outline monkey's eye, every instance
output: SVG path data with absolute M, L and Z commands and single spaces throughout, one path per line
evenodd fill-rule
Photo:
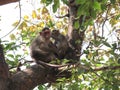
M 44 33 L 46 34 L 50 34 L 50 31 L 45 31 Z

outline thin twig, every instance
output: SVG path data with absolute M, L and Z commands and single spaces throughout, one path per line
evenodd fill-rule
M 98 68 L 93 69 L 93 71 L 97 71 L 108 70 L 113 70 L 120 69 L 120 65 L 118 66 L 106 66 Z
M 55 16 L 56 18 L 60 18 L 69 17 L 69 14 L 66 14 L 62 16 Z
M 0 38 L 1 39 L 5 37 L 11 33 L 17 28 L 21 21 L 21 4 L 19 0 L 19 8 L 20 14 L 20 18 L 16 26 L 9 32 L 5 35 Z

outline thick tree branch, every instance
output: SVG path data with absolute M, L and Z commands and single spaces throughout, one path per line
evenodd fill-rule
M 60 69 L 59 71 L 58 68 L 50 66 L 45 67 L 47 66 L 45 66 L 36 64 L 37 65 L 34 65 L 30 67 L 29 68 L 22 71 L 20 71 L 15 74 L 11 77 L 11 81 L 9 85 L 10 90 L 31 90 L 36 87 L 36 86 L 41 84 L 42 85 L 46 83 L 55 83 L 58 78 L 60 78 L 64 77 L 69 78 L 69 76 L 72 74 L 67 71 L 62 71 L 62 73 Z
M 3 5 L 15 2 L 18 2 L 20 0 L 0 0 L 0 5 Z
M 10 90 L 31 90 L 36 87 L 36 86 L 41 84 L 42 85 L 46 83 L 55 83 L 58 78 L 64 77 L 69 78 L 71 74 L 72 73 L 67 72 L 69 71 L 63 71 L 61 74 L 60 71 L 56 70 L 58 68 L 50 66 L 38 65 L 34 65 L 29 68 L 22 71 L 20 71 L 15 74 L 11 77 L 11 83 L 9 85 Z M 109 66 L 103 67 L 92 69 L 91 68 L 84 65 L 76 64 L 76 67 L 83 69 L 90 72 L 96 71 L 107 70 L 111 70 L 120 69 L 120 66 Z M 74 64 L 73 67 L 74 69 Z
M 47 77 L 46 79 L 47 75 L 47 72 L 46 74 L 47 70 L 45 68 L 39 65 L 34 65 L 29 68 L 22 71 L 20 71 L 15 74 L 11 77 L 11 83 L 9 85 L 10 90 L 31 90 L 36 86 L 40 84 L 43 84 L 47 82 Z

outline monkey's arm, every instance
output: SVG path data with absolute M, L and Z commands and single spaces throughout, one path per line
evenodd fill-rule
M 51 41 L 48 45 L 50 51 L 55 52 L 53 53 L 58 53 L 58 50 L 56 46 L 55 46 Z
M 46 55 L 48 52 L 45 50 L 42 49 L 46 47 L 45 46 L 39 43 L 32 43 L 31 48 L 30 46 L 32 54 L 35 54 L 33 53 L 37 54 Z M 35 45 L 38 44 L 40 45 Z

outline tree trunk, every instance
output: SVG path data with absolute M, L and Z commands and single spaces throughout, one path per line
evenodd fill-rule
M 0 90 L 9 90 L 7 89 L 8 81 L 9 73 L 8 66 L 5 61 L 4 55 L 3 52 L 3 48 L 1 44 L 0 46 Z

